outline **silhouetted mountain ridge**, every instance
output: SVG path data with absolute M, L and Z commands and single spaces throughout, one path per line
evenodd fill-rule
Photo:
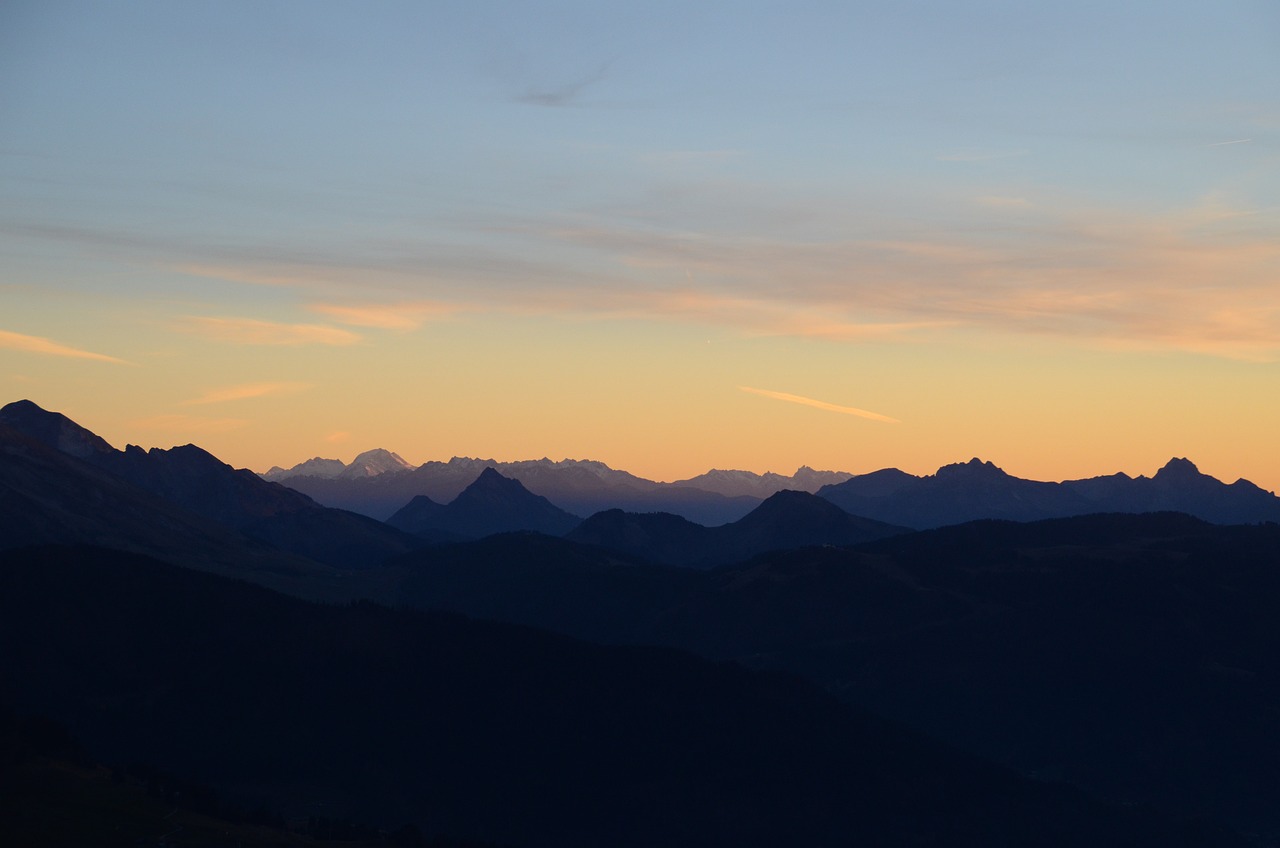
M 547 499 L 529 492 L 519 481 L 505 477 L 490 466 L 481 471 L 472 483 L 447 505 L 442 505 L 421 494 L 386 521 L 392 526 L 424 537 L 437 537 L 442 533 L 461 538 L 479 538 L 497 533 L 516 531 L 536 531 L 555 536 L 562 535 L 580 523 L 581 519 L 557 507 Z
M 918 477 L 893 469 L 856 476 L 840 484 L 824 487 L 817 493 L 853 514 L 921 529 L 990 518 L 1029 521 L 1105 512 L 1179 511 L 1221 524 L 1280 521 L 1280 499 L 1243 479 L 1229 485 L 1201 473 L 1194 464 L 1183 458 L 1172 459 L 1151 478 L 1120 474 L 1058 483 L 1033 481 L 1013 477 L 991 463 L 975 460 L 941 467 L 935 475 Z
M 519 480 L 526 488 L 574 515 L 590 515 L 613 507 L 645 512 L 660 511 L 672 512 L 705 524 L 719 524 L 738 519 L 760 503 L 758 497 L 730 497 L 688 486 L 656 483 L 591 460 L 527 460 L 508 462 L 455 456 L 447 462 L 431 461 L 409 471 L 394 471 L 367 478 L 329 478 L 303 475 L 271 476 L 327 505 L 348 509 L 385 520 L 417 496 L 424 495 L 439 504 L 451 503 L 484 469 L 491 467 L 510 479 Z
M 166 450 L 129 445 L 122 452 L 58 413 L 45 411 L 30 401 L 22 401 L 0 408 L 0 422 L 20 433 L 81 462 L 92 465 L 172 505 L 251 538 L 268 542 L 281 550 L 305 556 L 318 562 L 346 567 L 366 567 L 419 546 L 419 540 L 364 516 L 323 507 L 303 494 L 279 484 L 267 482 L 246 469 L 234 469 L 201 448 L 190 444 Z M 60 446 L 70 444 L 74 453 L 65 453 Z M 82 504 L 84 510 L 93 511 L 92 505 Z
M 828 501 L 806 492 L 785 490 L 773 494 L 747 515 L 735 522 L 711 528 L 704 527 L 665 513 L 627 513 L 616 510 L 599 513 L 589 518 L 566 535 L 570 540 L 595 545 L 660 564 L 709 567 L 745 560 L 766 552 L 810 545 L 852 545 L 909 531 L 903 528 L 851 515 Z

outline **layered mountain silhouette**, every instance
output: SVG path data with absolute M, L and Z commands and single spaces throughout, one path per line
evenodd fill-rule
M 746 516 L 736 522 L 709 528 L 689 522 L 678 516 L 661 513 L 644 514 L 610 510 L 592 516 L 570 532 L 567 538 L 578 542 L 597 545 L 638 558 L 669 565 L 708 567 L 745 560 L 765 552 L 814 545 L 852 545 L 909 531 L 903 528 L 851 515 L 828 501 L 808 493 L 784 490 L 773 494 Z
M 995 846 L 1233 846 L 1239 839 L 1172 826 L 1146 811 L 1106 806 L 1068 788 L 1032 781 L 937 745 L 786 676 L 761 674 L 667 650 L 601 647 L 523 628 L 374 606 L 316 606 L 235 582 L 101 549 L 46 548 L 0 554 L 0 703 L 62 723 L 100 762 L 142 762 L 210 785 L 231 798 L 255 799 L 288 820 L 323 816 L 509 845 L 574 847 L 832 844 Z M 82 809 L 77 816 L 105 816 L 102 810 Z
M 781 492 L 724 526 L 699 526 L 675 515 L 595 514 L 564 539 L 527 531 L 437 545 L 235 470 L 196 447 L 120 451 L 68 419 L 23 401 L 0 411 L 0 705 L 59 718 L 101 758 L 141 758 L 286 809 L 319 797 L 380 828 L 425 821 L 424 832 L 515 844 L 830 844 L 1154 844 L 1235 844 L 1211 822 L 1226 821 L 1260 846 L 1280 842 L 1280 753 L 1271 739 L 1280 704 L 1280 526 L 1223 526 L 1183 513 L 1145 512 L 1171 503 L 1230 522 L 1243 513 L 1264 521 L 1275 497 L 1243 481 L 1227 486 L 1176 459 L 1151 478 L 1110 477 L 1056 484 L 1020 481 L 979 460 L 921 478 L 891 469 L 848 479 L 849 495 L 918 521 L 963 519 L 962 505 L 1024 518 L 1049 509 L 1091 513 L 1039 521 L 979 520 L 917 532 L 849 514 L 806 492 Z M 452 525 L 486 535 L 504 512 L 564 507 L 496 471 L 472 468 Z M 516 629 L 348 603 L 362 598 L 516 624 Z M 315 608 L 189 570 L 236 577 L 338 605 Z M 572 636 L 609 644 L 665 647 L 624 651 L 572 642 Z M 1105 799 L 1109 808 L 1050 784 L 1058 780 Z M 799 675 L 845 703 L 839 706 L 793 679 Z M 388 470 L 366 480 L 407 479 L 418 472 Z M 572 474 L 623 474 L 576 462 Z M 1096 514 L 1102 503 L 1144 514 Z M 1159 821 L 1199 819 L 1173 832 Z M 868 710 L 890 721 L 868 731 Z M 737 665 L 711 665 L 671 649 Z M 832 766 L 812 730 L 843 765 Z M 488 822 L 518 821 L 509 832 Z M 644 825 L 620 834 L 619 821 Z
M 709 526 L 739 519 L 760 503 L 757 497 L 726 495 L 689 486 L 658 483 L 588 460 L 533 460 L 510 462 L 456 457 L 446 462 L 428 462 L 410 471 L 390 471 L 370 476 L 318 473 L 267 472 L 275 479 L 325 504 L 386 520 L 415 497 L 422 495 L 442 505 L 453 500 L 488 467 L 495 470 L 574 515 L 589 515 L 602 510 L 616 508 L 642 512 L 662 511 L 674 513 Z
M 1215 523 L 1232 524 L 1280 520 L 1280 498 L 1242 479 L 1228 485 L 1202 473 L 1187 459 L 1172 459 L 1151 478 L 1123 474 L 1057 483 L 1032 481 L 1014 477 L 990 463 L 977 459 L 942 467 L 935 475 L 916 477 L 893 468 L 853 477 L 842 483 L 823 487 L 818 494 L 853 514 L 919 529 L 925 529 L 982 519 L 1029 521 L 1105 512 L 1181 511 Z
M 312 459 L 287 471 L 275 467 L 263 477 L 281 482 L 325 504 L 386 520 L 415 497 L 424 496 L 440 504 L 451 502 L 486 468 L 492 468 L 572 514 L 588 516 L 611 510 L 638 513 L 668 513 L 707 527 L 739 521 L 769 496 L 785 490 L 816 493 L 851 514 L 919 530 L 988 518 L 1027 521 L 1103 512 L 1183 511 L 1216 523 L 1280 522 L 1280 499 L 1243 479 L 1228 485 L 1201 473 L 1186 459 L 1173 459 L 1151 478 L 1121 474 L 1059 483 L 1020 479 L 979 458 L 942 467 L 934 475 L 918 476 L 890 468 L 860 475 L 801 467 L 794 475 L 717 470 L 673 483 L 658 483 L 588 460 L 498 462 L 456 457 L 447 462 L 427 462 L 415 469 L 387 450 L 366 451 L 349 466 L 334 460 Z
M 46 411 L 30 401 L 19 401 L 0 408 L 0 424 L 21 436 L 55 450 L 76 462 L 94 467 L 181 510 L 252 539 L 264 541 L 281 550 L 324 563 L 346 567 L 367 566 L 420 545 L 414 538 L 362 515 L 323 507 L 299 492 L 264 480 L 246 469 L 236 470 L 195 445 L 147 450 L 132 445 L 121 451 L 59 413 Z M 92 504 L 82 504 L 87 519 L 94 520 Z
M 505 477 L 491 467 L 486 467 L 472 483 L 447 505 L 440 504 L 423 495 L 417 496 L 388 519 L 388 524 L 401 530 L 431 539 L 439 539 L 451 536 L 457 539 L 474 539 L 498 533 L 514 531 L 535 531 L 555 536 L 562 535 L 580 523 L 581 519 L 559 508 L 545 498 L 531 493 L 519 481 Z

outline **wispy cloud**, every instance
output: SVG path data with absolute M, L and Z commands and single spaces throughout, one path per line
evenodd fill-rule
M 200 405 L 255 398 L 301 391 L 311 387 L 311 384 L 295 382 L 263 382 L 257 383 L 235 385 L 210 390 L 196 398 L 186 401 L 184 405 Z
M 606 78 L 611 63 L 606 63 L 590 74 L 558 87 L 548 88 L 528 88 L 524 93 L 513 98 L 514 102 L 552 108 L 560 108 L 577 104 L 583 91 Z
M 327 316 L 343 324 L 380 329 L 413 330 L 430 320 L 456 313 L 459 309 L 455 305 L 431 302 L 412 302 L 392 304 L 342 304 L 316 303 L 309 306 L 310 310 Z
M 242 344 L 292 346 L 296 345 L 317 344 L 343 346 L 357 343 L 362 338 L 354 332 L 335 327 L 311 324 L 291 324 L 244 318 L 233 318 L 190 316 L 178 321 L 175 326 L 181 331 L 220 341 Z
M 792 394 L 744 386 L 737 387 L 742 391 L 773 399 L 812 407 L 828 411 L 855 416 L 886 423 L 901 423 L 899 420 L 882 414 L 853 407 L 839 405 L 823 401 Z
M 1253 138 L 1244 138 L 1242 139 L 1231 140 L 1212 143 L 1207 145 L 1209 147 L 1213 147 L 1242 144 L 1252 142 Z
M 325 441 L 332 444 L 339 444 L 348 441 L 351 435 L 348 431 L 335 431 L 324 437 Z
M 32 336 L 8 331 L 0 330 L 0 347 L 32 353 L 121 364 L 129 364 L 124 360 L 111 356 L 84 350 L 64 345 L 43 337 Z
M 1020 336 L 1055 336 L 1090 345 L 1177 349 L 1243 359 L 1280 359 L 1280 246 L 1274 237 L 1275 209 L 1257 209 L 1212 191 L 1191 207 L 1154 212 L 1093 207 L 1067 197 L 1031 203 L 1017 224 L 950 232 L 917 227 L 910 237 L 803 242 L 781 238 L 740 239 L 714 233 L 688 234 L 632 227 L 561 228 L 547 236 L 609 255 L 650 278 L 671 280 L 667 285 L 621 291 L 587 292 L 577 300 L 581 307 L 731 325 L 747 332 L 867 340 L 949 327 Z M 1252 315 L 1250 322 L 1227 316 Z
M 214 418 L 177 414 L 165 414 L 131 421 L 130 425 L 139 429 L 152 430 L 184 435 L 195 434 L 223 433 L 235 430 L 244 426 L 248 423 L 245 419 L 225 418 Z

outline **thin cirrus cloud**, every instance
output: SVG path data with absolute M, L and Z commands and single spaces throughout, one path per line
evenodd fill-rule
M 121 364 L 129 364 L 124 360 L 111 356 L 72 347 L 41 337 L 0 330 L 0 347 L 38 354 Z
M 440 318 L 456 313 L 459 309 L 452 305 L 428 302 L 415 302 L 394 304 L 338 304 L 318 303 L 310 305 L 309 309 L 344 324 L 377 329 L 414 330 L 427 321 Z
M 210 390 L 196 398 L 186 401 L 184 405 L 202 405 L 257 398 L 275 395 L 294 393 L 310 388 L 311 384 L 294 382 L 262 382 L 236 385 Z
M 245 318 L 233 318 L 190 316 L 176 323 L 177 330 L 214 340 L 240 344 L 288 346 L 315 344 L 339 346 L 352 345 L 362 340 L 358 334 L 341 328 L 314 324 L 293 324 Z
M 811 243 L 787 240 L 744 240 L 716 235 L 683 238 L 678 234 L 603 227 L 555 230 L 547 236 L 614 255 L 619 262 L 648 273 L 698 277 L 686 290 L 656 287 L 629 297 L 615 291 L 608 310 L 734 325 L 747 332 L 821 337 L 858 341 L 968 328 L 1019 336 L 1057 336 L 1078 344 L 1186 350 L 1237 359 L 1271 361 L 1280 357 L 1280 290 L 1273 284 L 1280 271 L 1280 248 L 1268 223 L 1276 211 L 1251 207 L 1211 193 L 1191 208 L 1173 208 L 1158 216 L 1057 204 L 992 193 L 978 202 L 1026 212 L 1026 220 L 1000 228 L 999 236 L 964 239 L 926 232 L 913 239 L 840 240 Z M 777 298 L 778 268 L 786 268 L 786 298 Z
M 744 386 L 738 386 L 741 391 L 773 399 L 867 419 L 887 423 L 901 423 L 899 420 L 882 414 L 858 408 L 840 405 L 792 394 Z
M 552 108 L 560 108 L 581 104 L 581 95 L 587 89 L 604 80 L 608 76 L 609 64 L 604 64 L 593 72 L 557 87 L 541 88 L 529 88 L 523 93 L 512 98 L 514 102 L 530 105 Z

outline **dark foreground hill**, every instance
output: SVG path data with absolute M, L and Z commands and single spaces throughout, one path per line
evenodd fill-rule
M 319 607 L 253 587 L 120 553 L 91 549 L 46 548 L 0 554 L 0 699 L 14 710 L 44 714 L 65 724 L 93 756 L 108 762 L 139 761 L 210 784 L 233 798 L 257 798 L 287 817 L 312 813 L 376 823 L 414 822 L 422 831 L 528 846 L 771 845 L 1236 845 L 1229 837 L 1162 825 L 1140 811 L 1105 808 L 1066 788 L 1028 781 L 945 750 L 795 681 L 659 649 L 604 648 L 526 629 L 363 605 Z
M 1030 523 L 985 521 L 885 539 L 850 550 L 827 547 L 786 551 L 710 571 L 643 566 L 611 552 L 545 537 L 505 536 L 406 557 L 402 601 L 537 625 L 600 640 L 673 645 L 754 666 L 799 672 L 847 700 L 1030 774 L 1065 780 L 1122 803 L 1152 803 L 1169 812 L 1223 819 L 1272 841 L 1280 836 L 1280 746 L 1274 727 L 1280 696 L 1280 525 L 1220 527 L 1180 514 L 1109 514 Z

